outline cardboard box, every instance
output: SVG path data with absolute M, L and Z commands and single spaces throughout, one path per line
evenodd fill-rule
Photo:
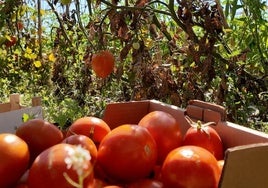
M 41 99 L 40 97 L 36 97 L 32 98 L 32 106 L 30 107 L 26 107 L 21 105 L 20 102 L 20 95 L 18 94 L 11 94 L 10 97 L 10 101 L 7 103 L 0 103 L 0 133 L 15 133 L 17 127 L 23 123 L 22 117 L 24 113 L 25 114 L 26 114 L 34 116 L 34 118 L 38 118 L 43 119 L 43 116 L 41 104 Z
M 220 135 L 223 141 L 225 149 L 225 162 L 219 186 L 219 188 L 268 188 L 268 135 L 264 133 L 226 121 L 226 113 L 224 108 L 220 106 L 196 100 L 190 101 L 186 109 L 182 109 L 175 106 L 166 104 L 155 100 L 146 100 L 144 101 L 139 101 L 116 103 L 108 104 L 104 112 L 103 119 L 112 128 L 128 123 L 133 124 L 137 124 L 142 117 L 148 113 L 155 110 L 161 110 L 169 113 L 175 117 L 180 124 L 183 135 L 189 127 L 190 127 L 185 118 L 186 113 L 190 117 L 196 120 L 201 120 L 205 122 L 210 121 L 218 122 L 215 128 Z

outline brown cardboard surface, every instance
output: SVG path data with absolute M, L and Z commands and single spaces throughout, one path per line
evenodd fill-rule
M 260 144 L 254 144 L 243 146 L 239 146 L 231 148 L 226 151 L 226 157 L 220 182 L 219 188 L 268 188 L 268 159 L 267 161 L 268 153 L 268 143 L 262 143 Z
M 113 128 L 123 124 L 137 124 L 142 117 L 148 112 L 150 102 L 148 101 L 135 101 L 135 102 L 115 103 L 111 103 L 107 105 L 102 118 L 111 128 Z
M 221 176 L 220 188 L 268 188 L 268 182 L 268 134 L 267 134 L 229 122 L 224 121 L 220 121 L 214 127 L 220 135 L 224 143 L 226 154 L 225 163 L 222 178 Z M 174 116 L 180 124 L 183 135 L 189 127 L 189 125 L 185 118 L 186 110 L 154 100 L 148 100 L 144 101 L 108 104 L 103 118 L 110 126 L 115 127 L 124 123 L 138 123 L 143 116 L 149 112 L 156 110 L 162 110 L 167 112 Z M 202 103 L 204 109 L 210 111 L 214 111 L 211 109 L 206 109 L 206 104 Z M 217 109 L 220 109 L 216 106 Z

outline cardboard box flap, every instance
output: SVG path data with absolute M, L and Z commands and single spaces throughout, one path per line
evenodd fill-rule
M 242 126 L 229 122 L 219 122 L 216 126 L 212 126 L 219 134 L 224 144 L 225 148 L 228 148 L 240 145 L 246 145 L 256 143 L 261 143 L 268 142 L 268 134 Z
M 102 119 L 111 127 L 111 129 L 123 124 L 137 124 L 142 117 L 148 112 L 150 103 L 149 101 L 130 101 L 132 102 L 116 103 L 111 103 L 106 106 Z
M 260 143 L 258 144 L 254 144 L 243 146 L 239 146 L 227 149 L 225 158 L 225 162 L 220 182 L 219 188 L 268 188 L 268 176 L 267 172 L 268 168 L 268 143 Z
M 15 133 L 17 127 L 23 123 L 22 118 L 22 117 L 24 113 L 35 116 L 33 117 L 43 119 L 42 107 L 40 106 L 36 106 L 34 107 L 24 108 L 7 112 L 0 113 L 0 133 Z
M 225 121 L 226 119 L 226 109 L 223 107 L 219 105 L 198 100 L 190 100 L 187 107 L 186 108 L 186 114 L 190 117 L 194 119 L 197 119 L 206 122 L 213 121 L 211 122 L 216 122 Z
M 117 127 L 117 126 L 128 123 L 137 124 L 141 119 L 143 117 L 148 113 L 157 110 L 161 110 L 170 113 L 179 123 L 183 133 L 184 134 L 189 127 L 189 125 L 184 117 L 184 112 L 186 111 L 176 106 L 170 105 L 160 102 L 156 100 L 145 100 L 143 101 L 135 101 L 125 102 L 115 103 L 111 103 L 107 105 L 102 118 L 111 128 Z

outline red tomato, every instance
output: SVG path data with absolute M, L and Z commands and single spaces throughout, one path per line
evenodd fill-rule
M 65 143 L 73 145 L 81 145 L 81 146 L 89 151 L 91 156 L 91 161 L 94 162 L 95 162 L 97 155 L 97 148 L 94 142 L 88 137 L 84 135 L 72 135 L 68 137 L 63 140 L 62 143 Z
M 61 143 L 53 146 L 44 151 L 36 158 L 31 167 L 29 171 L 28 184 L 29 188 L 73 188 L 74 186 L 68 181 L 68 177 L 75 182 L 78 183 L 78 174 L 81 174 L 81 178 L 84 176 L 83 184 L 87 184 L 92 181 L 93 177 L 92 171 L 93 167 L 89 157 L 90 156 L 88 151 L 78 146 L 71 145 L 69 144 Z
M 171 150 L 181 146 L 182 142 L 182 136 L 180 128 L 180 126 L 174 117 L 168 113 L 167 113 L 163 111 L 154 111 L 149 113 L 142 118 L 138 124 L 139 125 L 147 128 L 155 140 L 157 145 L 158 157 L 157 163 L 162 164 L 164 160 L 167 155 Z
M 97 163 L 106 175 L 117 182 L 122 183 L 133 181 L 142 178 L 147 177 L 152 171 L 155 165 L 157 158 L 156 144 L 153 138 L 146 128 L 136 125 L 125 124 L 115 128 L 104 138 L 100 144 L 97 157 Z
M 161 172 L 162 176 L 162 180 L 165 187 L 187 188 L 191 187 L 206 188 L 217 188 L 220 176 L 220 170 L 218 166 L 216 158 L 207 150 L 201 147 L 195 146 L 182 146 L 175 149 L 170 152 L 164 162 L 162 168 Z
M 222 172 L 225 161 L 223 160 L 218 160 L 218 165 L 220 169 L 221 173 Z
M 216 158 L 218 160 L 224 159 L 223 158 L 224 151 L 223 148 L 223 144 L 219 134 L 216 132 L 217 131 L 208 125 L 212 123 L 203 124 L 199 121 L 196 122 L 198 123 L 195 123 L 191 122 L 191 127 L 189 128 L 184 136 L 183 143 L 183 145 L 194 145 L 202 147 L 206 149 L 212 153 Z
M 7 133 L 3 133 L 1 134 L 0 135 L 0 169 L 0 187 L 11 187 L 15 185 L 16 183 L 27 169 L 27 168 L 29 164 L 29 160 L 30 156 L 28 146 L 25 141 L 24 141 L 16 135 Z
M 63 135 L 59 128 L 48 122 L 44 120 L 40 119 L 33 119 L 24 123 L 20 126 L 18 127 L 16 131 L 16 135 L 23 139 L 28 145 L 29 146 L 30 154 L 30 163 L 32 163 L 39 154 L 46 149 L 56 144 L 60 143 L 63 139 Z
M 87 136 L 93 140 L 96 145 L 98 145 L 104 137 L 106 135 L 111 131 L 110 127 L 106 124 L 106 122 L 99 118 L 90 116 L 91 117 L 83 117 L 78 119 L 74 122 L 72 124 L 69 128 L 66 137 L 67 137 L 74 134 L 79 134 Z
M 128 188 L 163 188 L 163 183 L 158 180 L 150 179 L 141 179 L 137 181 L 131 183 L 126 186 Z
M 5 43 L 6 47 L 10 47 L 15 45 L 17 41 L 17 38 L 14 36 L 10 36 L 10 38 L 5 41 Z
M 115 59 L 113 55 L 110 51 L 106 50 L 102 51 L 101 51 L 93 55 L 92 60 L 91 62 L 93 71 L 95 72 L 97 76 L 101 78 L 106 78 L 111 72 L 112 74 L 113 68 L 114 70 Z

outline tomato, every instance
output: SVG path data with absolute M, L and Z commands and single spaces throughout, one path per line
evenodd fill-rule
M 189 128 L 184 136 L 183 143 L 183 145 L 194 145 L 202 147 L 206 149 L 212 153 L 216 158 L 218 160 L 224 159 L 223 158 L 224 152 L 222 140 L 216 130 L 209 126 L 209 125 L 214 123 L 210 122 L 206 124 L 202 124 L 201 121 L 197 121 L 197 123 L 192 122 L 190 119 L 188 119 L 191 123 L 191 127 Z
M 19 30 L 23 30 L 24 26 L 23 22 L 22 21 L 18 21 L 17 24 L 18 31 Z
M 11 187 L 15 185 L 16 183 L 27 169 L 29 162 L 30 155 L 28 146 L 24 140 L 13 134 L 7 133 L 1 133 L 0 136 L 0 178 L 0 187 Z
M 95 179 L 95 174 L 94 172 L 94 177 L 92 181 L 90 182 L 88 182 L 90 183 L 86 185 L 86 188 L 102 188 L 107 185 L 107 183 L 100 179 L 96 178 Z
M 168 113 L 163 111 L 153 111 L 144 116 L 139 122 L 138 125 L 142 126 L 147 128 L 155 140 L 157 145 L 158 157 L 157 163 L 162 164 L 164 160 L 167 155 L 171 150 L 181 146 L 182 142 L 182 138 L 183 138 L 181 133 L 180 126 L 174 117 Z
M 128 188 L 163 188 L 163 183 L 158 180 L 150 179 L 146 178 L 148 179 L 143 178 L 145 179 L 141 179 L 131 183 L 126 186 Z
M 17 41 L 17 38 L 14 36 L 10 36 L 10 38 L 7 38 L 7 40 L 5 42 L 6 47 L 10 47 L 15 45 Z
M 78 173 L 83 180 L 82 183 L 85 185 L 93 180 L 92 168 L 93 168 L 92 164 L 90 161 L 90 155 L 88 151 L 79 146 L 70 145 L 70 144 L 61 143 L 53 146 L 40 153 L 33 163 L 29 170 L 28 183 L 29 188 L 58 188 L 62 187 L 67 188 L 73 188 L 74 186 L 68 180 L 68 178 L 77 183 L 78 183 Z
M 16 135 L 23 139 L 28 145 L 29 146 L 30 154 L 30 163 L 34 162 L 33 161 L 41 152 L 50 147 L 61 142 L 63 139 L 63 135 L 59 128 L 48 122 L 44 120 L 40 119 L 32 119 L 22 124 L 17 128 L 16 133 Z
M 104 137 L 106 135 L 111 131 L 110 127 L 106 124 L 106 122 L 101 119 L 96 117 L 91 116 L 89 117 L 83 117 L 78 119 L 74 122 L 72 123 L 67 132 L 66 137 L 67 137 L 74 134 L 79 134 L 87 136 L 93 140 L 95 144 L 97 144 L 98 145 Z
M 115 59 L 112 53 L 108 50 L 103 50 L 93 55 L 91 63 L 92 64 L 92 68 L 96 75 L 101 78 L 105 78 L 110 74 L 112 73 L 113 69 L 114 69 Z
M 60 0 L 60 3 L 63 5 L 67 5 L 71 3 L 71 0 Z
M 223 160 L 218 160 L 218 165 L 220 169 L 221 173 L 222 172 L 225 161 Z
M 147 177 L 152 171 L 155 165 L 157 158 L 157 151 L 156 144 L 153 138 L 147 129 L 137 125 L 125 124 L 115 128 L 108 134 L 104 138 L 101 142 L 99 146 L 97 157 L 97 163 L 99 166 L 107 176 L 116 182 L 123 183 L 133 181 L 142 178 Z
M 27 169 L 21 177 L 14 188 L 28 188 L 28 179 L 29 169 Z
M 171 151 L 166 158 L 163 164 L 161 172 L 162 176 L 162 180 L 165 188 L 166 187 L 187 188 L 191 187 L 204 188 L 217 188 L 220 176 L 220 170 L 218 166 L 216 158 L 207 150 L 201 147 L 197 146 L 181 146 Z
M 96 159 L 97 155 L 97 148 L 94 142 L 88 137 L 84 135 L 72 135 L 68 137 L 63 140 L 62 143 L 65 143 L 75 145 L 80 145 L 84 148 L 88 150 L 91 156 L 91 160 L 93 163 Z

